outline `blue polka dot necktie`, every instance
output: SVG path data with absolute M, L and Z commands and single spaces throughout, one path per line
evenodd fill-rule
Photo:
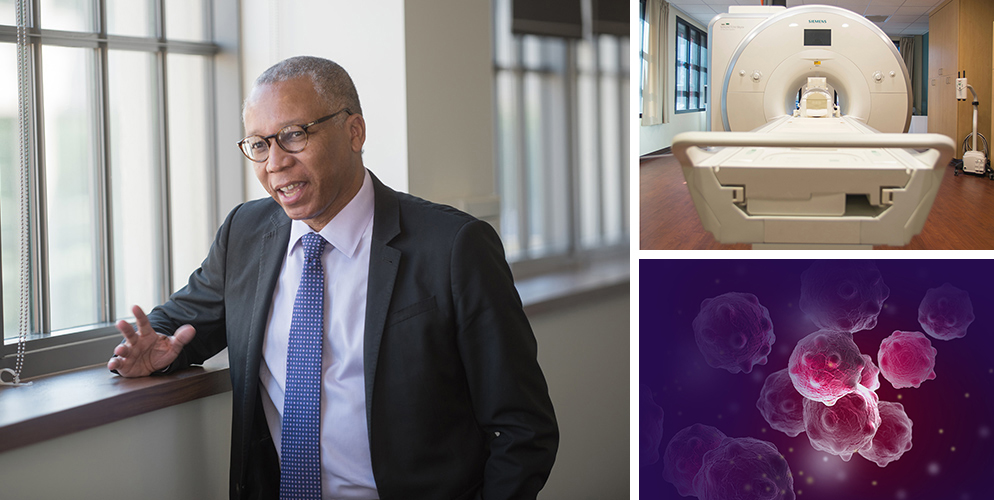
M 281 438 L 281 458 L 280 499 L 321 499 L 320 414 L 323 328 L 324 275 L 321 257 L 326 241 L 317 233 L 307 233 L 302 238 L 305 259 L 303 271 L 293 306 L 286 366 L 287 373 Z

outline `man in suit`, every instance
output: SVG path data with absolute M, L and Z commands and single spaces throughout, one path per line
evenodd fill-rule
M 340 499 L 534 499 L 549 475 L 558 445 L 558 431 L 548 389 L 536 359 L 537 345 L 512 281 L 499 238 L 489 225 L 458 211 L 391 190 L 363 167 L 364 120 L 355 87 L 345 70 L 333 62 L 313 57 L 295 57 L 276 64 L 257 79 L 242 114 L 248 136 L 239 144 L 271 198 L 247 202 L 232 210 L 219 230 L 207 257 L 185 287 L 147 315 L 133 307 L 137 329 L 122 320 L 117 326 L 125 338 L 107 367 L 126 377 L 172 372 L 205 360 L 228 347 L 233 394 L 231 498 L 285 498 L 295 474 L 300 435 L 288 414 L 296 411 L 300 344 L 295 342 L 306 301 L 296 296 L 313 287 L 313 272 L 323 273 L 316 310 L 318 337 L 319 402 L 302 398 L 320 410 L 319 430 L 302 437 L 319 444 L 320 497 Z

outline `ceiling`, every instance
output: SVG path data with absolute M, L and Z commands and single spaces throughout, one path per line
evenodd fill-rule
M 928 31 L 928 13 L 946 0 L 786 0 L 787 8 L 807 4 L 832 5 L 848 9 L 865 16 L 887 16 L 885 21 L 874 23 L 887 34 L 893 36 L 921 35 Z M 689 15 L 706 27 L 711 19 L 719 13 L 728 13 L 728 5 L 762 5 L 761 0 L 668 0 L 671 5 Z

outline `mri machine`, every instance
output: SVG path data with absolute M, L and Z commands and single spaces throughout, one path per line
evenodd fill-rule
M 721 243 L 750 243 L 755 248 L 870 248 L 874 245 L 905 246 L 922 228 L 954 150 L 953 140 L 940 134 L 907 134 L 911 118 L 910 75 L 892 41 L 873 23 L 852 11 L 832 6 L 808 5 L 786 9 L 782 7 L 731 7 L 730 13 L 717 15 L 709 24 L 709 73 L 707 121 L 711 131 L 681 133 L 674 138 L 672 150 L 680 162 L 697 211 L 705 228 Z

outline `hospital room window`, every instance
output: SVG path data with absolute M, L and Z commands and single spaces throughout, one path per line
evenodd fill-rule
M 177 277 L 198 266 L 212 241 L 217 201 L 214 79 L 219 45 L 213 42 L 212 12 L 216 2 L 231 7 L 234 0 L 20 0 L 29 20 L 21 53 L 27 69 L 19 83 L 19 51 L 14 0 L 0 1 L 0 249 L 2 255 L 2 315 L 4 353 L 10 353 L 19 335 L 20 298 L 23 286 L 29 291 L 28 328 L 29 350 L 50 351 L 76 344 L 96 345 L 106 360 L 106 342 L 120 340 L 112 322 L 131 317 L 130 305 L 137 304 L 148 310 L 186 283 Z M 21 252 L 21 153 L 27 153 L 27 254 Z M 27 95 L 29 147 L 20 151 L 19 96 Z M 46 367 L 28 363 L 25 369 L 35 374 L 73 366 Z M 27 264 L 28 281 L 21 280 L 22 262 Z
M 628 181 L 627 157 L 629 130 L 629 37 L 604 34 L 587 34 L 580 38 L 512 34 L 510 0 L 494 1 L 494 45 L 497 184 L 501 203 L 500 230 L 507 257 L 518 273 L 529 274 L 528 267 L 540 273 L 544 265 L 580 259 L 606 252 L 626 252 L 629 238 Z
M 692 112 L 703 111 L 706 105 L 705 90 L 707 79 L 707 34 L 677 16 L 676 21 L 676 67 L 675 108 L 676 112 Z

